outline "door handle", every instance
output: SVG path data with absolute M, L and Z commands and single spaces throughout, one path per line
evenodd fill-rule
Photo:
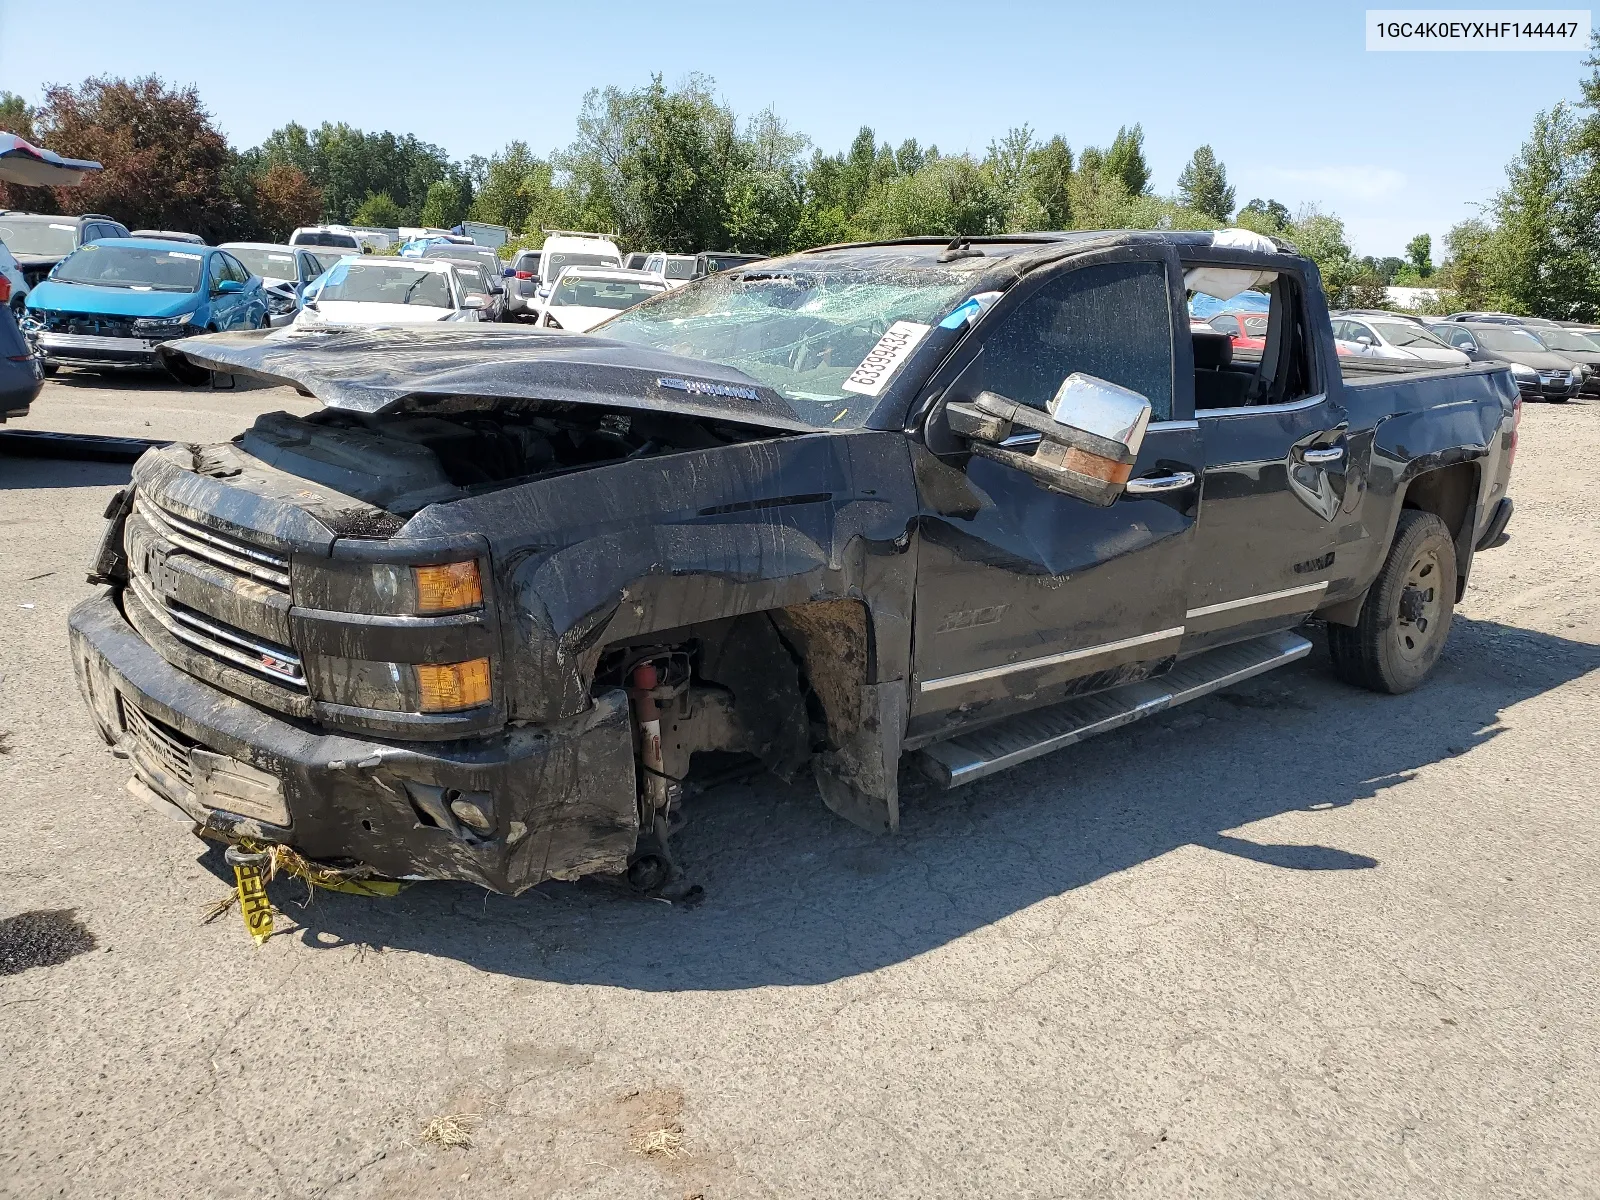
M 1326 465 L 1338 462 L 1344 458 L 1345 451 L 1342 445 L 1324 448 L 1310 449 L 1304 451 L 1301 456 L 1304 462 L 1310 465 Z
M 1125 493 L 1133 495 L 1152 495 L 1178 491 L 1193 486 L 1197 480 L 1194 472 L 1178 471 L 1169 474 L 1130 479 L 1125 486 Z

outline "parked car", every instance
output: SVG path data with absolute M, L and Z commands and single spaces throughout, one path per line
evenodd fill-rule
M 597 338 L 508 329 L 473 338 L 425 328 L 184 341 L 169 350 L 195 367 L 292 382 L 324 400 L 323 413 L 268 413 L 229 444 L 150 450 L 115 501 L 92 578 L 105 585 L 70 614 L 71 662 L 92 718 L 136 774 L 136 790 L 214 840 L 284 846 L 360 877 L 458 879 L 514 894 L 546 879 L 616 871 L 647 890 L 671 874 L 670 844 L 711 750 L 748 754 L 785 776 L 809 768 L 827 807 L 869 830 L 895 830 L 902 752 L 942 785 L 959 785 L 1301 658 L 1313 649 L 1300 624 L 1320 617 L 1334 670 L 1350 683 L 1392 694 L 1421 685 L 1439 659 L 1477 554 L 1503 540 L 1520 400 L 1503 365 L 1436 372 L 1337 359 L 1314 264 L 1293 252 L 1215 243 L 1210 232 L 1153 231 L 966 238 L 962 258 L 932 239 L 811 251 L 700 282 L 616 315 Z M 1232 362 L 1229 338 L 1181 326 L 1185 272 L 1200 266 L 1253 279 L 1271 272 L 1271 303 L 1283 311 L 1258 362 Z
M 388 249 L 390 242 L 387 236 L 380 238 L 372 231 L 348 226 L 330 225 L 295 228 L 289 237 L 288 244 L 296 246 L 328 248 L 346 253 L 361 253 Z
M 646 269 L 646 264 L 652 255 L 644 252 L 632 252 L 625 256 L 621 266 L 625 269 L 634 270 L 641 270 Z
M 465 296 L 480 298 L 483 302 L 479 320 L 486 322 L 499 322 L 505 320 L 504 311 L 505 287 L 498 273 L 492 275 L 479 263 L 449 259 L 456 271 L 457 279 Z
M 298 328 L 331 325 L 398 325 L 443 322 L 478 322 L 488 305 L 480 297 L 468 295 L 457 274 L 456 265 L 446 260 L 403 259 L 388 256 L 348 255 L 309 288 L 301 310 L 293 322 Z
M 667 285 L 657 276 L 646 272 L 594 267 L 569 267 L 563 270 L 544 305 L 538 322 L 541 327 L 576 332 L 585 332 L 618 313 L 667 290 Z
M 698 257 L 693 255 L 673 255 L 658 252 L 649 256 L 643 269 L 663 279 L 669 288 L 680 287 L 698 277 L 700 262 Z
M 226 250 L 236 258 L 254 275 L 261 279 L 266 294 L 271 324 L 276 327 L 289 324 L 299 310 L 306 287 L 326 269 L 319 258 L 306 248 L 272 243 L 233 242 L 222 244 L 219 248 Z
M 1461 312 L 1448 315 L 1444 320 L 1450 322 L 1464 322 L 1542 326 L 1556 326 L 1557 322 L 1547 319 L 1493 311 Z
M 573 266 L 600 266 L 620 268 L 622 256 L 614 242 L 606 235 L 567 231 L 549 231 L 541 251 L 540 268 L 541 300 L 564 269 Z
M 1553 324 L 1527 328 L 1545 347 L 1580 366 L 1585 371 L 1579 391 L 1584 395 L 1600 395 L 1600 336 L 1595 332 Z
M 487 295 L 493 300 L 492 308 L 486 311 L 483 320 L 502 321 L 507 319 L 507 288 L 504 280 L 505 266 L 495 249 L 473 245 L 445 244 L 431 245 L 424 253 L 423 258 L 445 260 L 479 267 L 488 285 Z
M 4 244 L 0 242 L 0 304 L 10 308 L 14 318 L 20 319 L 30 287 L 23 269 L 20 263 Z
M 1266 313 L 1244 312 L 1225 312 L 1213 316 L 1207 323 L 1212 328 L 1227 334 L 1233 342 L 1234 351 L 1249 350 L 1260 352 L 1265 346 L 1268 318 Z
M 11 308 L 7 305 L 0 305 L 0 422 L 27 415 L 42 386 L 43 376 L 40 362 L 22 334 Z
M 1466 354 L 1453 348 L 1430 330 L 1417 322 L 1388 315 L 1380 316 L 1333 313 L 1330 325 L 1336 340 L 1369 348 L 1371 357 L 1403 361 L 1424 362 L 1442 366 L 1464 366 L 1471 360 Z
M 1499 364 L 1508 366 L 1523 398 L 1565 402 L 1580 392 L 1585 376 L 1584 368 L 1562 355 L 1547 348 L 1532 329 L 1506 323 L 1447 321 L 1432 327 L 1432 331 L 1454 348 L 1466 354 L 1472 362 Z
M 518 319 L 535 316 L 539 297 L 541 251 L 523 250 L 518 252 L 511 264 L 503 274 L 506 286 L 506 311 L 508 319 Z
M 82 244 L 98 239 L 128 237 L 128 229 L 112 218 L 101 214 L 86 214 L 76 217 L 35 214 L 13 211 L 0 211 L 0 243 L 4 243 L 21 265 L 28 288 L 37 287 L 53 268 Z
M 730 252 L 703 252 L 696 256 L 695 278 L 700 278 L 726 270 L 765 260 L 767 256 L 755 254 L 746 254 Z
M 191 244 L 202 245 L 206 244 L 201 236 L 191 233 L 175 231 L 141 229 L 133 231 L 126 236 L 137 238 L 181 242 Z
M 234 257 L 222 249 L 177 244 L 153 239 L 116 238 L 85 243 L 64 259 L 28 297 L 24 329 L 42 356 L 45 374 L 53 374 L 62 365 L 107 369 L 163 369 L 156 347 L 168 341 L 200 333 L 268 327 L 268 302 L 261 283 Z

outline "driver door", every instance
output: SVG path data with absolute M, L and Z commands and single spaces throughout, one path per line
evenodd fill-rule
M 1170 666 L 1183 635 L 1189 561 L 1203 460 L 1189 389 L 1175 388 L 1173 379 L 1193 370 L 1187 314 L 1172 281 L 1179 278 L 1176 256 L 1156 247 L 1079 259 L 1014 286 L 928 385 L 941 393 L 913 450 L 922 507 L 913 642 L 914 663 L 908 740 L 927 741 L 954 727 L 1156 674 Z M 1023 471 L 969 452 L 944 421 L 944 403 L 973 400 L 985 390 L 1043 410 L 1067 374 L 1087 373 L 1142 394 L 1152 403 L 1151 421 L 1122 496 L 1105 507 L 1046 488 Z M 1001 445 L 1026 449 L 1030 435 L 1020 433 Z

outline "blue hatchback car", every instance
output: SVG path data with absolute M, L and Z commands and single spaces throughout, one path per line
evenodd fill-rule
M 157 347 L 160 343 L 193 334 L 269 327 L 268 305 L 262 282 L 226 251 L 213 247 L 143 238 L 116 238 L 86 242 L 58 264 L 30 294 L 22 327 L 40 356 L 45 374 L 53 374 L 62 365 L 101 368 L 161 369 Z

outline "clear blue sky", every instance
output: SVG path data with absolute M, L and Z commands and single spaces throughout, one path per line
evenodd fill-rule
M 1491 197 L 1538 110 L 1577 96 L 1582 57 L 1575 53 L 1367 53 L 1360 4 L 1039 3 L 855 2 L 629 3 L 259 3 L 177 8 L 77 1 L 67 9 L 37 0 L 0 0 L 0 87 L 36 100 L 48 82 L 75 82 L 91 74 L 157 74 L 172 82 L 193 83 L 225 134 L 243 148 L 288 121 L 343 120 L 361 128 L 412 132 L 459 157 L 490 153 L 516 137 L 543 153 L 569 142 L 585 90 L 607 84 L 637 86 L 659 71 L 672 83 L 692 70 L 706 72 L 741 116 L 770 105 L 825 150 L 842 149 L 864 122 L 894 144 L 911 135 L 947 150 L 980 153 L 1012 124 L 1065 135 L 1074 148 L 1108 143 L 1121 123 L 1143 123 L 1156 190 L 1169 193 L 1193 148 L 1211 143 L 1245 203 L 1253 195 L 1316 204 L 1343 217 L 1358 253 L 1398 253 L 1414 232 L 1442 233 Z

